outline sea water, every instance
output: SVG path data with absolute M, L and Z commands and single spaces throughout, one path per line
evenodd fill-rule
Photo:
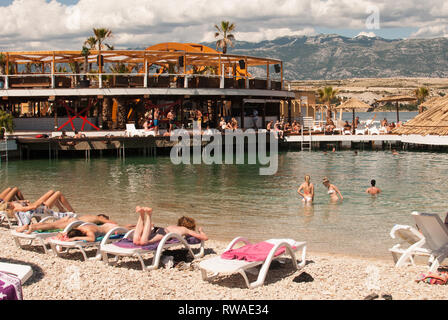
M 120 223 L 136 223 L 135 205 L 148 206 L 154 209 L 154 223 L 163 226 L 176 223 L 178 217 L 185 215 L 194 217 L 211 239 L 230 240 L 237 236 L 244 236 L 256 242 L 271 238 L 291 238 L 301 241 L 308 241 L 308 250 L 377 258 L 389 258 L 388 249 L 395 243 L 388 235 L 394 224 L 415 225 L 410 214 L 414 211 L 437 213 L 444 219 L 447 211 L 448 154 L 442 153 L 402 152 L 395 156 L 389 151 L 360 151 L 356 156 L 352 150 L 333 153 L 313 152 L 288 152 L 279 154 L 278 172 L 271 176 L 259 176 L 259 165 L 173 165 L 169 157 L 147 158 L 142 157 L 128 158 L 124 161 L 115 158 L 43 160 L 11 161 L 7 164 L 2 163 L 0 171 L 0 187 L 19 186 L 27 199 L 34 200 L 50 189 L 62 191 L 79 214 L 107 214 Z M 307 173 L 315 187 L 315 200 L 313 206 L 304 206 L 296 191 Z M 345 198 L 342 203 L 331 203 L 326 189 L 321 182 L 325 176 L 339 188 Z M 364 193 L 374 178 L 382 192 L 379 196 L 373 197 Z

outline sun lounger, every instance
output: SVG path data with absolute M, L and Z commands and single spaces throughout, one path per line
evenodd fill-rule
M 368 134 L 371 135 L 380 135 L 380 132 L 378 128 L 376 127 L 372 127 L 368 129 Z
M 14 216 L 17 221 L 19 226 L 27 225 L 31 223 L 33 218 L 39 222 L 42 222 L 42 219 L 49 217 L 54 217 L 55 219 L 59 219 L 67 217 L 72 218 L 76 218 L 78 214 L 71 212 L 62 212 L 54 211 L 43 206 L 42 206 L 37 209 L 33 211 L 21 212 L 15 212 Z
M 0 262 L 0 272 L 12 275 L 12 276 L 16 277 L 20 280 L 21 284 L 23 284 L 32 276 L 33 272 L 32 268 L 30 266 L 26 265 L 8 263 Z
M 6 224 L 11 230 L 14 225 L 14 224 L 18 224 L 18 221 L 14 218 L 9 216 L 7 212 L 5 211 L 0 211 L 0 225 Z
M 428 250 L 432 257 L 429 269 L 430 272 L 435 272 L 443 261 L 444 259 L 448 257 L 448 230 L 446 226 L 437 214 L 421 213 L 417 212 L 413 212 L 412 214 L 417 225 L 419 229 L 423 234 L 425 238 L 425 244 Z
M 133 124 L 126 124 L 126 130 L 125 135 L 129 137 L 133 137 L 137 136 L 141 137 L 150 136 L 155 136 L 155 131 L 146 131 L 143 129 L 136 129 L 135 125 Z
M 49 238 L 57 235 L 58 233 L 64 231 L 62 230 L 37 231 L 35 231 L 29 234 L 18 232 L 15 230 L 11 230 L 11 234 L 13 237 L 15 242 L 18 247 L 23 249 L 23 245 L 21 241 L 29 241 L 28 246 L 32 245 L 34 241 L 37 241 L 39 245 L 43 247 L 45 253 L 48 253 L 48 249 L 47 249 L 45 240 Z M 57 220 L 56 218 L 51 216 L 51 217 L 42 218 L 41 222 L 49 222 L 52 220 Z
M 111 230 L 103 237 L 98 237 L 95 241 L 91 242 L 81 240 L 73 241 L 67 241 L 61 240 L 54 238 L 49 238 L 48 241 L 52 249 L 53 253 L 60 257 L 64 254 L 69 253 L 70 249 L 78 249 L 82 254 L 84 261 L 91 260 L 101 260 L 101 255 L 100 250 L 101 244 L 105 243 L 104 244 L 121 239 L 125 233 L 130 230 L 120 227 L 116 227 Z M 95 225 L 91 223 L 87 223 L 80 221 L 75 221 L 68 226 L 64 231 L 64 233 L 68 232 L 72 229 L 77 227 L 89 225 Z M 97 252 L 95 256 L 91 258 L 88 258 L 85 250 L 91 248 L 96 248 Z
M 402 244 L 397 244 L 389 249 L 393 257 L 395 263 L 395 267 L 399 267 L 403 266 L 408 263 L 415 266 L 414 260 L 414 256 L 431 256 L 430 252 L 425 246 L 425 239 L 423 235 L 417 230 L 411 226 L 403 225 L 395 225 L 390 232 L 390 236 L 394 239 L 400 238 L 402 240 L 408 243 L 410 245 L 407 247 L 403 247 Z
M 281 258 L 284 254 L 288 254 L 291 256 L 293 265 L 295 269 L 300 269 L 304 267 L 306 262 L 306 242 L 299 242 L 289 239 L 271 239 L 271 240 L 264 241 L 274 246 L 267 252 L 260 252 L 260 258 L 262 259 L 252 259 L 242 260 L 234 259 L 230 260 L 219 256 L 203 261 L 199 264 L 201 271 L 203 280 L 211 280 L 220 274 L 229 274 L 240 273 L 243 277 L 248 288 L 255 288 L 263 285 L 272 261 Z M 242 248 L 250 248 L 247 246 L 254 246 L 245 238 L 241 237 L 237 237 L 229 244 L 224 253 L 225 254 L 232 252 L 233 248 L 237 243 L 242 242 L 246 245 Z M 245 271 L 261 265 L 257 280 L 251 283 L 250 283 Z M 294 253 L 301 250 L 301 262 L 298 264 Z M 207 272 L 214 273 L 208 277 Z
M 137 257 L 141 264 L 143 270 L 153 270 L 159 267 L 161 256 L 163 251 L 172 247 L 181 246 L 185 247 L 194 259 L 203 257 L 205 252 L 204 247 L 204 241 L 201 241 L 193 237 L 189 237 L 185 238 L 175 233 L 169 233 L 163 237 L 161 241 L 157 243 L 150 244 L 146 246 L 137 246 L 132 243 L 132 238 L 135 230 L 132 230 L 127 233 L 121 241 L 110 244 L 101 244 L 101 252 L 104 262 L 111 265 L 116 264 L 120 256 L 128 256 Z M 152 253 L 154 254 L 151 265 L 146 266 L 142 255 Z M 200 247 L 199 253 L 195 255 L 191 249 L 195 245 Z M 109 260 L 108 254 L 116 257 L 112 260 Z

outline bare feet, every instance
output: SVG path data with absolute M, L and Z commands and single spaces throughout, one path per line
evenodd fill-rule
M 28 229 L 29 226 L 28 225 L 24 225 L 22 226 L 21 226 L 17 228 L 16 227 L 16 231 L 21 233 Z
M 136 213 L 142 214 L 145 213 L 145 209 L 144 207 L 136 206 Z
M 34 230 L 33 226 L 32 225 L 31 223 L 28 227 L 28 230 L 24 233 L 29 234 L 31 234 Z

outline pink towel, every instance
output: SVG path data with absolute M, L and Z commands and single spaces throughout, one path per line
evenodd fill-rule
M 244 260 L 249 262 L 260 261 L 264 261 L 274 246 L 273 244 L 266 242 L 261 242 L 256 244 L 246 245 L 240 248 L 236 249 L 232 249 L 225 252 L 221 255 L 221 258 L 229 260 Z M 274 256 L 279 256 L 285 252 L 285 247 L 281 247 L 276 251 Z

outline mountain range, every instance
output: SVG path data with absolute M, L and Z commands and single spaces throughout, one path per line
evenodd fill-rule
M 448 77 L 448 38 L 416 39 L 400 39 L 394 40 L 377 37 L 359 36 L 351 38 L 333 34 L 322 34 L 313 36 L 287 36 L 268 41 L 254 42 L 236 41 L 233 48 L 228 48 L 228 53 L 281 59 L 284 64 L 284 75 L 286 80 L 325 80 L 359 78 L 419 77 L 424 78 L 441 78 Z M 251 72 L 261 76 L 265 72 L 262 68 Z M 215 47 L 215 43 L 203 43 L 213 48 Z

